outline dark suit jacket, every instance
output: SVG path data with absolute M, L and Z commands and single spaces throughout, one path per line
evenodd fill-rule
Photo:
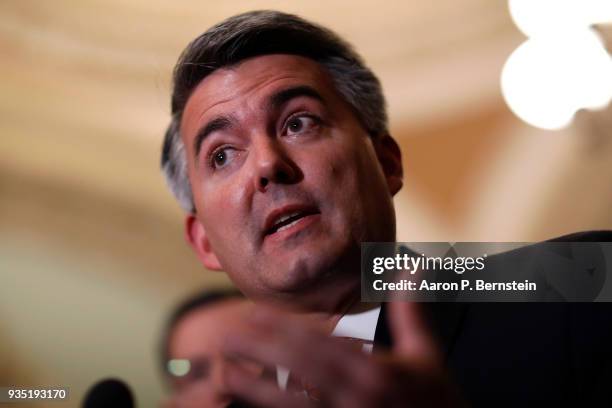
M 451 375 L 461 389 L 466 400 L 474 406 L 481 407 L 569 406 L 582 407 L 599 406 L 612 407 L 612 303 L 423 303 L 424 308 L 433 331 L 437 335 Z M 554 241 L 581 241 L 612 242 L 612 231 L 575 234 L 559 238 Z M 383 307 L 376 333 L 375 342 L 377 349 L 392 346 Z

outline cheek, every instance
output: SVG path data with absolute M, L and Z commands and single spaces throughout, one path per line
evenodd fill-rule
M 362 150 L 358 146 L 336 143 L 327 146 L 323 149 L 317 150 L 315 155 L 316 159 L 311 166 L 311 181 L 317 194 L 320 205 L 335 215 L 334 219 L 338 221 L 343 220 L 343 224 L 354 222 L 359 219 L 362 213 L 361 204 L 363 200 L 362 191 L 364 173 L 362 168 L 363 164 Z
M 326 195 L 322 197 L 322 202 L 329 202 L 328 211 L 333 215 L 332 219 L 337 229 L 341 229 L 358 241 L 380 235 L 373 231 L 379 229 L 372 223 L 381 223 L 381 228 L 389 229 L 386 220 L 389 216 L 390 197 L 385 178 L 374 150 L 368 139 L 356 138 L 345 144 L 332 147 L 337 150 L 326 151 L 319 156 L 324 162 L 319 163 L 319 176 L 322 183 L 329 183 L 325 189 Z M 333 152 L 343 152 L 338 154 Z
M 225 180 L 216 184 L 210 183 L 200 193 L 198 210 L 201 211 L 203 220 L 211 239 L 231 241 L 237 239 L 241 232 L 245 227 L 245 203 L 249 202 L 245 199 L 246 189 L 241 187 L 243 185 L 233 180 Z
M 240 271 L 245 270 L 244 265 L 249 256 L 244 256 L 253 252 L 253 246 L 251 230 L 245 211 L 245 205 L 242 197 L 243 193 L 237 187 L 229 187 L 210 189 L 205 192 L 206 196 L 202 201 L 198 209 L 202 214 L 201 218 L 206 230 L 208 242 L 225 272 L 230 274 L 234 271 Z

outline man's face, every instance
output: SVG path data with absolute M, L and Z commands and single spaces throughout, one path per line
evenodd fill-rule
M 200 83 L 189 99 L 182 118 L 181 131 L 188 159 L 188 169 L 197 215 L 187 219 L 187 236 L 207 268 L 225 270 L 237 286 L 250 297 L 279 297 L 330 288 L 338 282 L 350 280 L 353 285 L 359 282 L 360 243 L 366 241 L 394 241 L 395 224 L 392 196 L 401 187 L 401 167 L 398 148 L 389 136 L 385 142 L 374 142 L 368 135 L 349 106 L 337 93 L 329 76 L 319 64 L 307 58 L 288 55 L 266 55 L 246 60 L 235 66 L 215 71 Z M 383 171 L 378 157 L 386 158 L 394 163 Z
M 230 401 L 224 382 L 224 373 L 232 363 L 222 355 L 222 346 L 226 336 L 238 332 L 245 331 L 244 317 L 248 310 L 249 304 L 243 300 L 238 299 L 222 301 L 212 305 L 207 305 L 193 310 L 180 319 L 174 327 L 169 337 L 168 354 L 170 360 L 184 360 L 189 361 L 190 365 L 189 371 L 185 375 L 172 378 L 172 397 L 164 406 L 171 407 L 225 407 Z M 258 373 L 262 370 L 250 364 L 240 363 L 243 368 Z

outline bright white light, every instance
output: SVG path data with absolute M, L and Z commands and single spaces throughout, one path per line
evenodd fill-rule
M 501 79 L 502 93 L 511 110 L 525 122 L 544 129 L 559 129 L 570 124 L 576 112 L 582 108 L 595 109 L 605 107 L 612 98 L 612 60 L 598 34 L 588 26 L 593 23 L 612 19 L 612 1 L 526 0 L 509 0 L 511 13 L 518 27 L 530 38 L 512 53 L 503 69 Z
M 518 28 L 528 37 L 543 36 L 576 30 L 583 30 L 595 23 L 612 22 L 612 0 L 509 0 L 509 6 L 511 17 Z
M 612 22 L 612 1 L 608 0 L 587 0 L 585 1 L 579 1 L 576 3 L 581 4 L 585 11 L 584 13 L 587 22 L 591 24 L 604 23 L 608 23 Z
M 538 35 L 546 35 L 552 32 L 563 31 L 562 27 L 569 29 L 579 26 L 585 27 L 581 14 L 575 15 L 575 2 L 560 0 L 509 0 L 509 7 L 512 18 L 517 27 L 528 37 L 534 37 Z
M 185 375 L 190 371 L 191 366 L 189 360 L 183 359 L 170 359 L 167 364 L 167 368 L 170 374 L 177 377 L 181 377 Z

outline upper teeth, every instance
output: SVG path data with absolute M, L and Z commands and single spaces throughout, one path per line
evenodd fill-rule
M 277 225 L 287 220 L 300 214 L 300 212 L 292 212 L 294 213 L 290 213 L 279 218 L 275 223 L 275 225 Z

